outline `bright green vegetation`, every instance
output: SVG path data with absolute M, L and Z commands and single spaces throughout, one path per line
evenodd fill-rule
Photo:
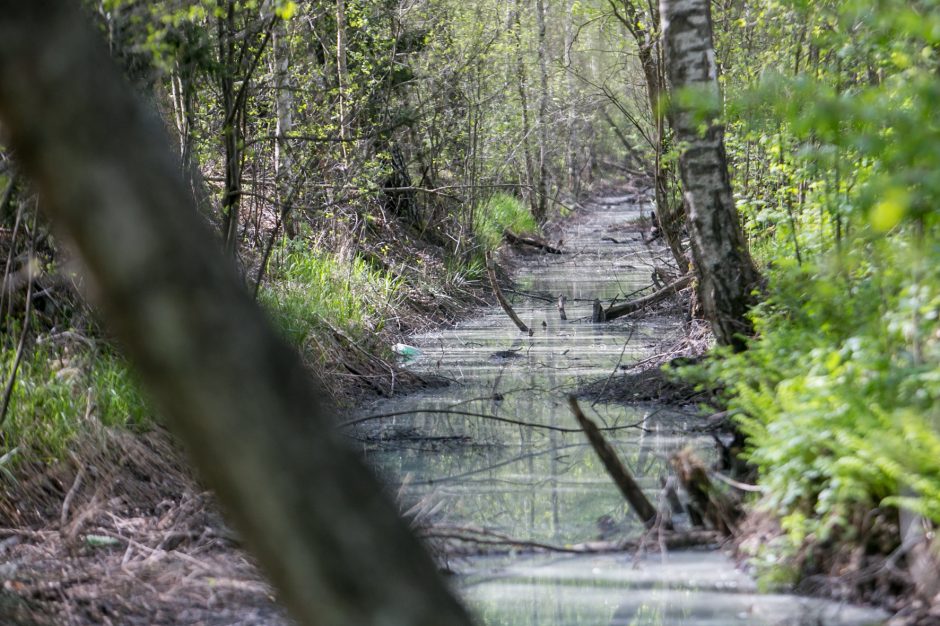
M 387 272 L 376 271 L 359 257 L 343 262 L 335 255 L 299 240 L 284 240 L 272 260 L 271 282 L 261 290 L 260 299 L 290 343 L 310 355 L 310 340 L 336 329 L 368 344 L 384 326 L 386 318 L 399 302 L 402 279 Z
M 534 233 L 538 231 L 538 226 L 530 211 L 526 208 L 518 198 L 505 193 L 498 192 L 488 198 L 477 211 L 474 221 L 474 233 L 481 244 L 485 249 L 490 250 L 497 248 L 502 241 L 504 230 L 509 230 L 515 233 Z
M 34 346 L 24 354 L 13 389 L 8 412 L 3 428 L 3 453 L 15 448 L 44 459 L 57 459 L 64 455 L 77 435 L 94 431 L 99 426 L 135 429 L 149 427 L 153 413 L 141 393 L 126 363 L 109 348 L 94 350 L 82 344 L 69 343 L 69 348 L 47 342 Z M 5 372 L 9 372 L 15 356 L 15 348 L 5 347 L 0 354 Z
M 844 538 L 862 540 L 874 521 L 870 509 L 887 507 L 887 519 L 896 520 L 893 507 L 904 507 L 940 524 L 940 212 L 940 130 L 935 104 L 940 100 L 940 22 L 934 2 L 889 2 L 761 2 L 750 17 L 733 14 L 737 25 L 719 34 L 719 54 L 727 61 L 728 141 L 740 209 L 746 217 L 752 246 L 769 279 L 765 301 L 752 313 L 759 334 L 746 353 L 721 355 L 696 373 L 722 383 L 749 439 L 747 458 L 758 467 L 766 495 L 761 504 L 780 514 L 794 547 L 809 539 Z

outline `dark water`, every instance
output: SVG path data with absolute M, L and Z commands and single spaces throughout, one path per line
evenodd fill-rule
M 408 342 L 422 352 L 408 363 L 414 371 L 447 377 L 454 383 L 445 388 L 382 403 L 374 412 L 421 411 L 382 420 L 368 427 L 367 456 L 397 489 L 404 506 L 439 529 L 484 531 L 490 535 L 563 546 L 593 540 L 635 536 L 643 531 L 580 433 L 538 429 L 452 413 L 458 411 L 490 415 L 562 429 L 577 429 L 565 396 L 583 381 L 601 378 L 651 355 L 655 348 L 680 338 L 680 322 L 666 318 L 611 324 L 589 323 L 593 298 L 625 297 L 649 285 L 651 269 L 666 250 L 655 244 L 651 249 L 629 225 L 641 216 L 632 197 L 599 198 L 589 212 L 572 221 L 563 234 L 567 254 L 526 256 L 513 274 L 517 293 L 511 295 L 517 313 L 536 333 L 531 337 L 521 334 L 498 306 L 484 311 L 453 329 L 411 337 Z M 586 555 L 510 554 L 506 556 L 463 558 L 451 565 L 460 572 L 461 592 L 486 625 L 516 626 L 786 624 L 878 624 L 884 617 L 879 613 L 791 596 L 757 594 L 755 583 L 720 552 L 700 550 L 650 554 Z M 671 452 L 692 445 L 706 460 L 714 453 L 711 439 L 684 434 L 695 416 L 654 405 L 630 407 L 582 404 L 587 414 L 604 427 L 623 427 L 607 435 L 652 501 L 656 503 Z M 567 298 L 567 321 L 560 320 L 554 300 L 563 293 Z

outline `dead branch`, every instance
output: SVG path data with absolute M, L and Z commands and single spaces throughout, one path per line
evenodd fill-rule
M 709 478 L 707 468 L 689 447 L 673 455 L 671 462 L 679 481 L 690 497 L 690 518 L 694 519 L 698 516 L 692 514 L 692 506 L 700 518 L 706 521 L 716 530 L 724 536 L 734 536 L 737 531 L 737 522 L 741 514 L 740 509 L 728 495 L 716 488 Z
M 485 254 L 487 272 L 494 294 L 503 309 L 514 323 L 522 332 L 526 333 L 530 336 L 534 334 L 518 316 L 503 294 L 498 284 L 495 272 L 495 266 L 489 253 Z
M 487 547 L 490 552 L 497 548 L 515 552 L 552 552 L 574 554 L 599 554 L 632 551 L 649 544 L 648 532 L 639 537 L 631 537 L 622 539 L 589 541 L 568 545 L 560 545 L 543 542 L 517 539 L 495 531 L 471 527 L 447 526 L 435 526 L 417 529 L 419 536 L 429 539 L 449 540 L 474 545 L 480 548 Z M 654 544 L 664 550 L 683 549 L 698 546 L 710 545 L 720 541 L 721 536 L 713 531 L 700 530 L 678 531 L 664 530 L 661 539 Z
M 564 254 L 561 250 L 541 240 L 516 234 L 506 228 L 503 233 L 504 237 L 509 244 L 526 245 L 540 249 L 550 254 Z
M 425 409 L 415 408 L 415 409 L 376 414 L 366 416 L 346 421 L 336 425 L 340 427 L 347 427 L 367 422 L 414 414 L 424 413 L 428 414 L 453 415 L 478 418 L 518 426 L 564 433 L 574 433 L 581 432 L 582 428 L 569 428 L 512 419 L 488 414 L 452 409 Z M 600 428 L 595 427 L 599 432 L 611 432 L 628 429 L 634 429 L 645 430 L 642 425 L 645 419 L 632 424 Z
M 601 319 L 597 319 L 596 311 L 593 322 L 609 321 L 655 304 L 684 289 L 690 285 L 694 277 L 691 273 L 678 279 L 651 295 L 618 305 L 613 305 L 603 311 L 603 315 Z
M 569 403 L 571 410 L 595 451 L 603 463 L 607 471 L 631 507 L 648 529 L 656 522 L 657 512 L 610 445 L 604 438 L 597 426 L 584 414 L 574 396 L 569 396 Z

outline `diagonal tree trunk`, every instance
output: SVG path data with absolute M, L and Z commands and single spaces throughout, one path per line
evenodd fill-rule
M 683 146 L 679 159 L 684 195 L 689 211 L 692 250 L 699 282 L 699 293 L 706 314 L 719 343 L 741 349 L 745 347 L 744 338 L 752 334 L 753 328 L 746 314 L 754 300 L 753 291 L 759 287 L 760 276 L 751 259 L 733 200 L 723 136 L 723 125 L 714 121 L 720 111 L 720 99 L 713 43 L 709 0 L 660 0 L 660 9 L 668 72 L 672 90 L 673 124 L 677 139 Z M 707 113 L 704 133 L 700 132 L 703 108 Z M 695 99 L 700 106 L 690 106 Z
M 48 215 L 76 244 L 106 315 L 139 374 L 247 543 L 278 589 L 281 597 L 300 624 L 470 626 L 469 618 L 438 578 L 435 566 L 401 520 L 369 471 L 345 446 L 298 356 L 285 344 L 257 308 L 197 214 L 156 115 L 143 109 L 114 69 L 107 52 L 74 4 L 65 0 L 0 0 L 0 120 L 21 164 L 40 189 Z

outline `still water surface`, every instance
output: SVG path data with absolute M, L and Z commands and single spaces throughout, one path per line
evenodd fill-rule
M 482 530 L 517 539 L 563 546 L 593 540 L 636 536 L 643 531 L 580 433 L 536 429 L 451 413 L 457 411 L 486 414 L 565 429 L 576 429 L 565 396 L 584 381 L 606 377 L 623 365 L 634 364 L 681 335 L 681 320 L 664 318 L 596 325 L 589 322 L 593 299 L 624 298 L 647 286 L 661 246 L 647 246 L 630 224 L 650 209 L 631 196 L 600 198 L 563 229 L 565 255 L 533 255 L 522 258 L 514 269 L 515 294 L 510 294 L 518 315 L 536 332 L 531 338 L 521 334 L 498 307 L 486 309 L 452 329 L 414 336 L 408 341 L 422 352 L 408 364 L 415 372 L 443 376 L 453 382 L 447 387 L 386 402 L 372 409 L 386 413 L 417 410 L 421 412 L 387 419 L 371 429 L 364 449 L 371 461 L 396 489 L 404 503 L 439 528 Z M 464 598 L 487 626 L 553 626 L 855 625 L 880 624 L 885 617 L 876 611 L 785 595 L 758 595 L 754 581 L 716 549 L 657 553 L 602 555 L 517 554 L 462 559 L 450 565 L 460 573 L 457 583 Z M 669 474 L 669 454 L 691 444 L 706 459 L 715 453 L 710 438 L 686 435 L 696 416 L 656 405 L 620 406 L 599 404 L 584 410 L 604 426 L 624 427 L 608 437 L 653 502 L 657 502 L 661 481 Z M 560 320 L 555 301 L 559 295 L 567 296 L 567 321 Z

